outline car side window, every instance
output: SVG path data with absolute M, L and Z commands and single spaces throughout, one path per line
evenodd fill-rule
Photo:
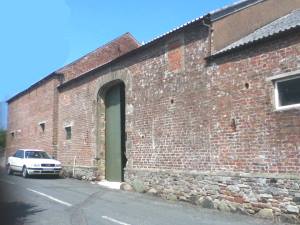
M 18 158 L 24 158 L 24 151 L 20 151 L 20 157 Z
M 20 150 L 17 150 L 17 151 L 14 156 L 15 157 L 20 158 L 24 158 L 24 151 Z

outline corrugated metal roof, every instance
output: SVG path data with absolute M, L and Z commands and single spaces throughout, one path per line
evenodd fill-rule
M 241 0 L 231 4 L 215 10 L 210 12 L 209 14 L 211 15 L 211 20 L 214 21 L 218 20 L 224 17 L 239 11 L 251 6 L 252 6 L 261 2 L 266 1 L 267 0 Z
M 261 2 L 266 0 L 241 0 L 228 5 L 227 5 L 223 7 L 212 11 L 208 13 L 203 16 L 196 18 L 181 25 L 171 30 L 160 35 L 145 43 L 143 44 L 146 45 L 155 41 L 158 39 L 162 38 L 167 35 L 183 28 L 189 25 L 199 21 L 203 19 L 209 15 L 211 20 L 215 21 L 219 19 L 243 9 L 249 7 L 253 5 Z
M 152 45 L 153 44 L 170 35 L 177 31 L 184 29 L 189 26 L 206 19 L 215 21 L 226 16 L 254 5 L 267 0 L 241 0 L 231 4 L 223 7 L 190 21 L 167 32 L 145 43 L 141 46 L 129 52 L 107 64 L 102 66 L 107 66 L 108 64 L 116 62 L 116 61 L 128 56 L 128 55 L 133 54 Z M 69 85 L 87 76 L 87 74 L 94 71 L 100 67 L 96 68 L 91 70 L 85 73 L 84 73 L 77 77 L 60 85 L 59 88 L 60 89 L 64 88 Z
M 233 43 L 219 51 L 212 55 L 214 56 L 222 54 L 232 50 L 264 39 L 280 33 L 294 29 L 298 27 L 300 27 L 300 9 L 296 9 L 298 10 L 293 11 L 287 15 L 276 20 L 258 29 L 252 33 Z
M 148 45 L 150 45 L 170 34 L 179 30 L 183 29 L 188 26 L 195 23 L 200 21 L 206 18 L 206 17 L 210 17 L 210 19 L 214 21 L 236 12 L 243 9 L 251 6 L 260 2 L 264 1 L 266 0 L 241 0 L 231 4 L 223 7 L 213 11 L 209 13 L 204 16 L 199 17 L 188 22 L 169 31 L 143 44 L 143 45 L 136 49 L 131 51 L 132 52 L 133 52 L 142 48 Z M 56 73 L 57 72 L 53 72 L 53 73 L 49 75 L 41 80 L 37 82 L 25 90 L 19 93 L 7 100 L 8 103 L 12 101 L 21 96 L 29 90 L 39 85 L 44 81 L 52 78 L 54 73 Z M 72 79 L 76 80 L 81 77 L 85 74 L 90 72 L 98 68 L 97 66 L 96 68 L 89 71 L 76 78 Z M 73 80 L 71 80 L 64 83 L 66 84 Z M 77 61 L 76 59 L 75 61 L 71 63 L 71 64 Z

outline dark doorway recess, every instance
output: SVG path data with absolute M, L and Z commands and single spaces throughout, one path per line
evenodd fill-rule
M 123 83 L 118 83 L 107 90 L 105 94 L 105 157 L 105 176 L 108 181 L 124 181 L 124 169 L 126 165 L 125 146 L 125 87 Z

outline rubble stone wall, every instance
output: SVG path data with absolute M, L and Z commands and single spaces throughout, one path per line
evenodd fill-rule
M 141 108 L 138 115 L 135 119 L 144 118 L 135 127 L 135 131 L 146 131 L 141 134 L 142 140 L 137 141 L 132 152 L 134 162 L 131 167 L 127 167 L 125 180 L 134 186 L 138 185 L 138 189 L 155 193 L 167 199 L 187 201 L 210 208 L 217 208 L 223 211 L 239 212 L 286 222 L 299 223 L 300 193 L 299 189 L 300 179 L 299 175 L 300 167 L 300 109 L 276 110 L 274 103 L 274 84 L 268 78 L 272 76 L 299 70 L 300 66 L 300 35 L 289 35 L 276 38 L 209 61 L 206 65 L 205 72 L 199 77 L 190 71 L 184 71 L 190 75 L 189 79 L 197 78 L 188 90 L 180 86 L 183 82 L 172 84 L 178 92 L 172 107 L 164 108 L 167 104 L 163 96 L 155 102 L 159 108 L 138 104 Z M 153 131 L 153 118 L 157 118 L 157 125 Z M 146 142 L 150 131 L 153 132 L 149 139 L 156 142 Z M 152 120 L 152 124 L 142 122 Z M 185 116 L 181 117 L 180 112 L 184 112 Z M 198 88 L 192 89 L 195 83 Z M 164 142 L 157 142 L 163 138 Z M 145 128 L 138 129 L 140 125 Z M 178 134 L 179 129 L 183 135 Z M 143 91 L 139 92 L 143 97 Z
M 300 206 L 300 179 L 299 175 L 283 175 L 261 174 L 249 173 L 217 172 L 182 171 L 170 170 L 128 170 L 126 174 L 126 181 L 135 187 L 135 184 L 141 182 L 143 187 L 139 187 L 142 192 L 149 192 L 169 200 L 175 201 L 175 200 L 187 202 L 207 208 L 212 208 L 227 212 L 240 213 L 248 215 L 253 215 L 278 221 L 294 223 L 300 222 L 299 214 Z

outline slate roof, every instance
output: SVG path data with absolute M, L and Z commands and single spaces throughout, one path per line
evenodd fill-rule
M 300 9 L 296 9 L 298 10 L 293 11 L 287 15 L 280 18 L 258 29 L 252 33 L 233 43 L 222 49 L 214 54 L 212 55 L 214 56 L 222 54 L 238 48 L 252 43 L 256 42 L 283 32 L 289 31 L 298 28 L 300 28 Z

